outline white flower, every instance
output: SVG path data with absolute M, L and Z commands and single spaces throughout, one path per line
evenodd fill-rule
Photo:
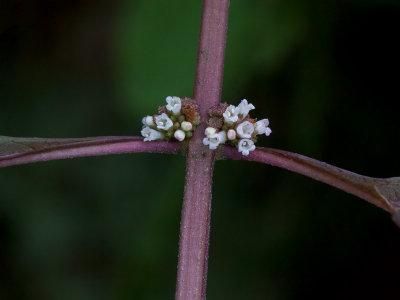
M 193 127 L 192 123 L 185 121 L 184 120 L 181 124 L 181 128 L 185 131 L 189 131 L 192 130 Z
M 230 140 L 234 140 L 236 138 L 236 134 L 235 130 L 231 129 L 229 129 L 227 133 L 227 138 Z
M 251 136 L 254 131 L 254 126 L 251 122 L 247 121 L 245 121 L 238 125 L 236 129 L 238 135 L 242 138 L 251 138 Z
M 171 119 L 164 113 L 160 114 L 162 115 L 157 115 L 155 118 L 155 122 L 157 126 L 158 129 L 167 130 L 171 127 L 172 127 L 173 123 Z
M 250 110 L 255 109 L 254 105 L 249 103 L 248 103 L 246 99 L 243 99 L 239 105 L 238 106 L 239 113 L 242 117 L 242 119 L 246 117 L 248 114 Z
M 266 133 L 269 124 L 269 120 L 267 119 L 263 119 L 261 120 L 256 122 L 255 130 L 257 134 L 262 134 Z
M 231 124 L 237 121 L 238 119 L 238 117 L 239 109 L 233 105 L 229 105 L 223 114 L 224 120 L 226 123 Z
M 147 116 L 143 118 L 142 121 L 143 125 L 152 126 L 154 125 L 153 117 L 151 116 Z
M 246 156 L 249 155 L 249 152 L 255 150 L 254 142 L 252 140 L 246 139 L 241 139 L 238 144 L 238 151 L 242 153 L 242 154 Z
M 220 143 L 221 144 L 225 143 L 227 138 L 227 136 L 226 131 L 221 131 L 217 134 L 219 135 Z
M 181 100 L 179 97 L 173 96 L 169 96 L 166 98 L 166 102 L 169 103 L 166 105 L 166 109 L 172 112 L 176 115 L 177 114 L 180 112 L 181 108 Z
M 225 131 L 221 131 L 217 133 L 215 131 L 213 134 L 207 135 L 208 136 L 203 139 L 203 144 L 209 146 L 209 149 L 215 150 L 218 146 L 220 144 L 221 144 L 225 143 L 226 139 L 226 133 Z M 213 127 L 208 127 L 211 128 Z
M 272 131 L 268 126 L 266 129 L 265 135 L 268 136 L 272 133 Z
M 181 130 L 176 130 L 174 134 L 174 137 L 179 141 L 183 141 L 185 138 L 185 132 Z
M 213 150 L 217 148 L 219 144 L 219 138 L 218 134 L 214 133 L 215 134 L 209 135 L 203 139 L 203 144 L 205 145 L 209 145 L 209 149 L 211 149 Z
M 212 135 L 216 133 L 216 129 L 212 127 L 208 127 L 204 130 L 206 131 L 204 132 L 206 136 L 208 136 Z
M 142 136 L 144 137 L 144 141 L 151 141 L 161 139 L 163 139 L 164 136 L 163 133 L 160 132 L 150 128 L 151 127 L 145 126 L 141 131 Z

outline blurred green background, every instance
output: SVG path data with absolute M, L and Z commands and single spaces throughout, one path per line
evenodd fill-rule
M 400 0 L 303 1 L 283 0 L 233 0 L 231 4 L 225 70 L 223 100 L 235 104 L 245 97 L 256 106 L 255 117 L 269 117 L 273 134 L 258 144 L 300 153 L 359 173 L 376 177 L 399 176 L 399 89 L 400 49 L 397 43 L 400 24 Z M 0 299 L 170 299 L 174 297 L 180 215 L 186 161 L 181 157 L 146 154 L 134 154 L 58 161 L 0 169 Z M 0 4 L 0 134 L 12 136 L 69 137 L 109 135 L 139 135 L 142 116 L 156 111 L 167 95 L 192 96 L 202 1 L 99 0 L 95 1 L 24 1 L 2 0 Z M 398 299 L 400 230 L 392 223 L 388 214 L 353 196 L 296 174 L 256 163 L 221 161 L 215 166 L 208 289 L 208 299 Z

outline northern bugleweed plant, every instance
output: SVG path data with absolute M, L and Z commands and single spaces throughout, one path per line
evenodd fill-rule
M 271 133 L 267 119 L 258 121 L 247 115 L 254 107 L 244 99 L 238 107 L 221 103 L 221 94 L 227 27 L 229 0 L 204 0 L 196 74 L 194 84 L 194 94 L 192 98 L 167 97 L 167 106 L 159 107 L 157 114 L 143 118 L 142 137 L 114 136 L 65 139 L 27 138 L 0 136 L 0 167 L 59 159 L 112 154 L 144 152 L 185 155 L 187 160 L 186 176 L 180 234 L 180 240 L 176 295 L 176 299 L 183 300 L 206 299 L 207 266 L 209 242 L 212 180 L 214 163 L 217 160 L 227 159 L 255 161 L 283 168 L 331 185 L 361 198 L 391 213 L 394 221 L 400 226 L 400 177 L 382 179 L 359 175 L 301 155 L 281 150 L 254 146 L 257 135 Z

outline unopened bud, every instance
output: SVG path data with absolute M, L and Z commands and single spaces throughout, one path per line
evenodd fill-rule
M 181 130 L 176 130 L 174 134 L 174 137 L 179 141 L 183 141 L 185 138 L 185 132 Z
M 181 128 L 185 131 L 189 131 L 192 130 L 193 127 L 192 123 L 185 121 L 184 120 L 181 124 Z
M 231 129 L 230 130 L 229 129 L 227 133 L 227 137 L 229 140 L 233 140 L 236 139 L 236 134 L 235 130 Z
M 143 124 L 149 126 L 151 126 L 155 125 L 153 119 L 153 117 L 151 116 L 147 116 L 143 118 L 142 121 Z

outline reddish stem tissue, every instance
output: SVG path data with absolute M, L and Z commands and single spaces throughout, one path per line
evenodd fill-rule
M 56 139 L 34 138 L 22 138 L 8 137 L 0 136 L 0 167 L 59 159 L 116 154 L 145 152 L 156 153 L 166 153 L 175 154 L 180 153 L 181 146 L 180 143 L 174 142 L 157 141 L 153 142 L 143 142 L 143 137 L 99 137 Z
M 215 158 L 215 152 L 208 149 L 202 144 L 208 108 L 220 102 L 222 85 L 228 16 L 229 0 L 204 0 L 203 5 L 202 20 L 198 52 L 196 76 L 194 87 L 194 97 L 199 107 L 201 117 L 203 122 L 198 126 L 188 146 L 186 178 L 181 222 L 179 255 L 176 294 L 176 300 L 195 300 L 206 299 L 206 290 L 210 223 L 212 177 Z
M 195 131 L 191 140 L 183 143 L 160 141 L 146 142 L 140 137 L 103 137 L 67 139 L 16 138 L 0 136 L 0 167 L 35 162 L 78 157 L 140 152 L 165 153 L 177 154 L 186 153 L 187 161 L 186 178 L 182 211 L 176 295 L 176 300 L 196 300 L 205 299 L 206 291 L 212 188 L 212 177 L 215 158 L 256 161 L 287 169 L 326 183 L 358 196 L 384 209 L 392 212 L 394 220 L 400 225 L 400 178 L 379 179 L 356 174 L 318 161 L 301 155 L 280 150 L 260 147 L 245 157 L 234 148 L 226 146 L 217 151 L 212 151 L 202 144 L 208 109 L 220 102 L 222 85 L 229 4 L 229 0 L 204 0 L 194 88 L 194 98 L 198 105 L 202 121 Z

